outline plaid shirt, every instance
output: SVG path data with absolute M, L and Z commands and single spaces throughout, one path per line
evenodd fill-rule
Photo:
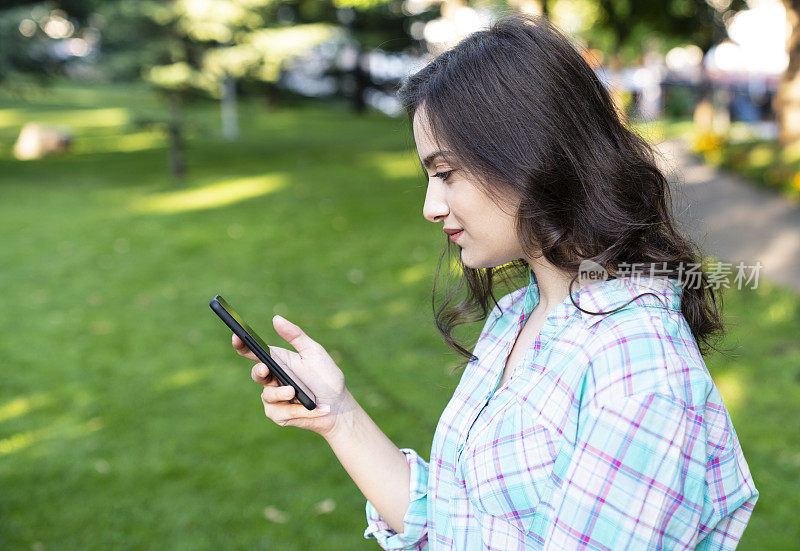
M 538 284 L 531 270 L 529 285 L 503 297 L 488 317 L 474 352 L 479 361 L 469 363 L 437 426 L 428 464 L 413 449 L 402 449 L 411 468 L 410 501 L 401 535 L 393 531 L 368 500 L 366 538 L 375 538 L 383 549 L 437 550 L 626 549 L 735 549 L 759 497 L 726 409 L 680 310 L 680 285 L 667 278 L 612 279 L 579 288 L 571 294 L 583 310 L 607 312 L 648 291 L 656 295 L 644 295 L 614 314 L 593 315 L 579 311 L 568 297 L 549 314 L 537 338 L 504 386 L 495 392 L 509 354 L 526 318 L 539 301 Z

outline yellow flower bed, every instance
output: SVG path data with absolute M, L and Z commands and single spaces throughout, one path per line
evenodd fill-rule
M 725 139 L 723 135 L 712 132 L 702 132 L 694 136 L 691 146 L 694 151 L 704 153 L 718 150 L 725 145 Z

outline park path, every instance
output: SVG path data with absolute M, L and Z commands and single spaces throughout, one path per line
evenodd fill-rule
M 673 184 L 676 216 L 683 228 L 699 245 L 704 255 L 712 254 L 735 267 L 741 260 L 749 267 L 760 261 L 759 281 L 768 280 L 800 291 L 800 204 L 772 191 L 760 188 L 739 176 L 706 164 L 693 155 L 684 140 L 668 140 L 658 145 L 657 149 L 662 155 L 661 166 Z

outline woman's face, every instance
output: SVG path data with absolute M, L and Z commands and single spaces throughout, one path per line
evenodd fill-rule
M 464 170 L 440 157 L 430 157 L 438 152 L 422 107 L 416 111 L 413 122 L 413 130 L 418 153 L 429 178 L 423 211 L 424 218 L 433 223 L 443 222 L 443 230 L 463 230 L 454 242 L 461 248 L 461 259 L 464 265 L 471 268 L 496 267 L 525 256 L 514 229 L 514 216 L 516 205 L 510 203 L 502 209 L 481 190 L 478 184 L 473 184 Z

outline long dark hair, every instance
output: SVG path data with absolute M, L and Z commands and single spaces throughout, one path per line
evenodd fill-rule
M 624 126 L 606 89 L 570 40 L 546 19 L 517 13 L 498 19 L 488 29 L 475 32 L 404 80 L 398 94 L 412 126 L 415 112 L 423 105 L 434 141 L 451 151 L 459 167 L 494 200 L 511 195 L 520 198 L 515 227 L 523 249 L 532 258 L 541 256 L 558 268 L 576 276 L 582 260 L 591 260 L 603 267 L 611 278 L 620 277 L 618 266 L 651 262 L 678 275 L 689 265 L 700 266 L 702 258 L 695 243 L 680 233 L 673 218 L 669 183 L 656 164 L 655 153 L 645 139 Z M 455 326 L 485 319 L 497 301 L 493 286 L 501 280 L 508 284 L 521 277 L 527 283 L 529 266 L 523 258 L 498 267 L 476 269 L 462 265 L 459 253 L 451 263 L 449 241 L 437 265 L 432 299 L 435 323 L 450 347 L 469 360 L 477 359 L 451 335 Z M 682 285 L 681 310 L 703 355 L 724 332 L 720 314 L 722 296 L 716 295 L 702 268 L 695 270 L 693 285 Z M 462 276 L 457 287 L 436 308 L 437 285 L 445 257 L 445 273 L 450 274 L 453 263 Z M 455 298 L 466 285 L 467 297 L 455 305 Z

